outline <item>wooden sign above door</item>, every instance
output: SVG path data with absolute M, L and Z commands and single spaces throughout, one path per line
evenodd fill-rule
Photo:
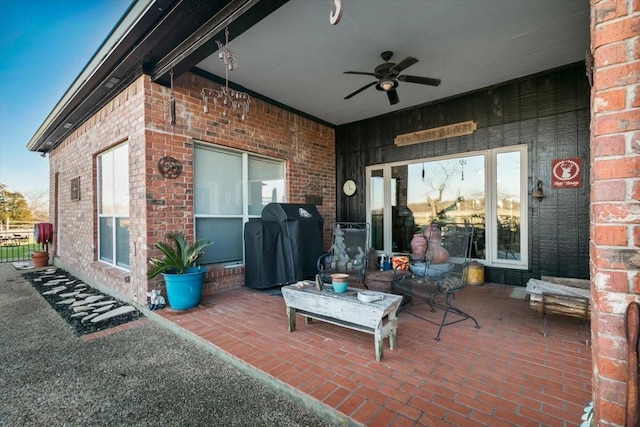
M 471 134 L 477 129 L 477 124 L 473 121 L 468 121 L 440 127 L 413 132 L 411 133 L 398 135 L 394 140 L 395 146 L 403 146 L 438 140 L 448 138 Z

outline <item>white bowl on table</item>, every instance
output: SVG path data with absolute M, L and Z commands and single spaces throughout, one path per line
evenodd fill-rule
M 372 302 L 384 299 L 384 294 L 379 292 L 369 291 L 359 291 L 358 294 L 358 298 L 360 301 L 367 302 Z

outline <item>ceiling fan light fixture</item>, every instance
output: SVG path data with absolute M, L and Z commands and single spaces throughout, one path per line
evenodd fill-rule
M 386 78 L 382 78 L 377 85 L 378 89 L 387 92 L 397 87 L 398 83 L 394 79 Z

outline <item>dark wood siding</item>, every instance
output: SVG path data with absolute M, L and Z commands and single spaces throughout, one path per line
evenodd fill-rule
M 523 286 L 530 277 L 545 275 L 587 279 L 589 275 L 589 256 L 588 252 L 589 232 L 589 108 L 590 90 L 586 76 L 584 63 L 577 64 L 460 96 L 387 115 L 339 126 L 336 130 L 337 182 L 340 187 L 345 179 L 354 178 L 360 187 L 355 196 L 348 198 L 337 188 L 337 219 L 341 221 L 364 221 L 366 217 L 365 206 L 366 187 L 365 167 L 370 165 L 522 144 L 528 144 L 528 193 L 530 198 L 535 179 L 542 179 L 545 198 L 540 202 L 529 199 L 529 271 L 489 268 L 485 269 L 485 281 Z M 479 128 L 471 135 L 401 147 L 394 146 L 394 138 L 398 135 L 469 120 L 475 121 Z M 579 156 L 582 160 L 582 188 L 551 190 L 551 160 Z

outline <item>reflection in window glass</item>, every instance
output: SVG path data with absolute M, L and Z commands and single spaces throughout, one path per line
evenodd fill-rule
M 243 255 L 243 224 L 241 218 L 201 218 L 196 221 L 196 236 L 200 239 L 205 238 L 215 243 L 204 249 L 204 253 L 199 262 L 204 264 L 218 262 L 229 262 L 241 260 Z
M 115 231 L 116 233 L 116 265 L 127 268 L 129 267 L 129 237 L 130 233 L 129 228 L 130 222 L 129 218 L 117 218 L 116 221 L 117 227 Z
M 528 268 L 527 246 L 526 225 L 527 199 L 521 195 L 526 192 L 525 180 L 527 171 L 521 169 L 526 163 L 527 148 L 526 144 L 444 158 L 414 160 L 410 162 L 371 166 L 367 168 L 370 178 L 368 200 L 370 220 L 372 224 L 372 244 L 376 250 L 386 253 L 410 253 L 412 236 L 417 233 L 423 234 L 434 222 L 442 230 L 443 246 L 454 248 L 453 240 L 463 225 L 473 225 L 475 230 L 471 250 L 471 257 L 480 260 L 486 265 L 520 268 Z
M 129 217 L 129 174 L 128 145 L 118 147 L 113 150 L 113 166 L 114 170 L 113 179 L 113 200 L 115 215 Z
M 97 160 L 98 170 L 98 222 L 99 226 L 98 237 L 99 259 L 104 262 L 126 268 L 130 267 L 129 232 L 129 148 L 128 144 L 123 144 L 100 155 Z
M 285 186 L 285 162 L 252 155 L 248 153 L 209 146 L 199 145 L 195 151 L 194 171 L 195 191 L 195 238 L 209 240 L 215 243 L 205 248 L 201 263 L 241 263 L 243 259 L 243 234 L 244 224 L 251 218 L 259 218 L 265 205 L 272 202 L 286 203 Z
M 392 248 L 393 252 L 408 252 L 411 248 L 410 242 L 415 231 L 416 233 L 415 221 L 413 213 L 408 206 L 408 186 L 414 183 L 409 183 L 408 174 L 408 165 L 399 166 L 392 167 L 391 172 L 391 187 L 392 241 Z
M 114 229 L 113 225 L 114 219 L 113 217 L 101 217 L 99 220 L 99 229 L 100 237 L 99 246 L 100 256 L 100 260 L 111 263 L 113 263 L 113 239 L 110 237 L 113 236 Z
M 195 178 L 195 214 L 241 215 L 243 195 L 242 190 L 242 153 L 211 149 L 198 150 L 194 160 Z
M 99 214 L 104 215 L 113 215 L 115 211 L 113 196 L 114 177 L 113 156 L 111 152 L 103 154 L 98 158 L 99 178 L 99 187 L 100 191 L 99 204 Z
M 371 241 L 372 247 L 378 250 L 384 250 L 384 197 L 383 174 L 383 170 L 373 170 L 371 173 L 370 184 L 369 186 L 370 190 L 371 222 Z
M 261 158 L 255 158 L 250 156 L 248 169 L 249 179 L 249 215 L 261 215 L 263 209 L 267 204 L 272 202 L 283 203 L 285 187 L 283 162 L 279 162 Z
M 520 190 L 520 181 L 516 178 L 520 176 L 520 157 L 518 152 L 507 152 L 497 154 L 497 164 L 496 168 L 497 174 L 496 226 L 497 232 L 497 259 L 521 260 L 520 233 L 521 229 L 520 224 L 520 203 L 521 199 Z
M 413 233 L 424 233 L 431 223 L 436 223 L 442 228 L 449 224 L 472 224 L 476 227 L 475 258 L 484 259 L 485 200 L 484 180 L 485 172 L 485 163 L 484 154 L 443 160 L 427 161 L 392 168 L 392 176 L 396 178 L 400 204 L 394 219 L 394 242 L 400 251 L 410 251 L 410 241 Z M 446 232 L 442 239 L 446 239 Z

